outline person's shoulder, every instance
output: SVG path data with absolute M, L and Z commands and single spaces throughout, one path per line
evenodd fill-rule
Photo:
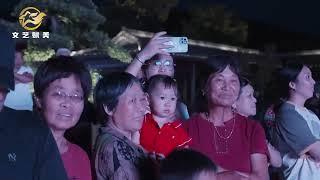
M 279 111 L 279 113 L 289 112 L 287 111 L 291 112 L 289 111 L 295 111 L 295 106 L 293 104 L 286 102 L 285 102 L 280 106 Z
M 239 122 L 247 127 L 247 129 L 253 129 L 262 127 L 259 121 L 257 120 L 251 119 L 253 118 L 243 116 L 239 114 L 236 114 L 236 115 L 238 122 Z
M 207 120 L 205 120 L 205 114 L 203 113 L 195 113 L 197 114 L 193 114 L 188 120 L 184 121 L 183 122 L 182 124 L 185 129 L 192 128 L 194 128 L 198 126 L 202 126 L 206 124 L 207 122 Z
M 43 120 L 41 120 L 38 114 L 34 112 L 26 110 L 18 110 L 10 109 L 9 107 L 8 114 L 10 116 L 10 120 L 15 127 L 20 129 L 23 131 L 31 131 L 34 133 L 48 133 L 49 131 L 48 127 L 47 126 Z

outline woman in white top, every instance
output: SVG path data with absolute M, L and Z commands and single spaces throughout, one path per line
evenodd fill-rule
M 276 132 L 275 136 L 276 140 L 276 146 L 281 154 L 283 162 L 283 170 L 285 179 L 290 180 L 315 180 L 320 178 L 320 169 L 318 165 L 320 161 L 320 144 L 319 140 L 320 136 L 320 121 L 314 113 L 305 108 L 305 101 L 313 96 L 315 82 L 312 76 L 311 70 L 305 65 L 296 63 L 294 64 L 290 64 L 280 70 L 278 79 L 279 87 L 279 92 L 282 97 L 287 99 L 276 113 Z

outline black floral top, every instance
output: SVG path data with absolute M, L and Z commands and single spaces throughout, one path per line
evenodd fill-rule
M 96 142 L 95 155 L 95 169 L 97 177 L 97 180 L 140 180 L 138 170 L 139 161 L 145 157 L 144 151 L 138 146 L 131 141 L 126 137 L 116 130 L 108 126 L 100 128 L 100 132 Z

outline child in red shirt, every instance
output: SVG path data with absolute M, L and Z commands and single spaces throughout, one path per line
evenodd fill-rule
M 163 75 L 156 75 L 151 77 L 147 83 L 147 91 L 149 98 L 151 110 L 151 114 L 147 114 L 143 123 L 142 127 L 140 131 L 140 144 L 148 151 L 153 153 L 160 154 L 166 156 L 172 151 L 176 148 L 182 148 L 186 147 L 191 143 L 191 139 L 182 127 L 181 121 L 175 117 L 176 107 L 178 96 L 177 84 L 175 80 L 169 76 Z

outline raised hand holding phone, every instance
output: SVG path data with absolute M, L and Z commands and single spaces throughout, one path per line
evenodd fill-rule
M 184 53 L 188 52 L 188 38 L 186 37 L 170 37 L 170 41 L 168 42 L 163 43 L 166 45 L 171 45 L 172 47 L 164 49 L 164 51 L 165 51 L 169 53 Z
M 142 61 L 143 63 L 153 57 L 154 55 L 159 54 L 163 54 L 170 55 L 169 53 L 165 51 L 165 49 L 172 48 L 172 46 L 164 43 L 168 43 L 170 40 L 170 38 L 168 37 L 162 37 L 167 33 L 163 31 L 164 32 L 159 32 L 154 35 L 147 44 L 137 55 L 137 56 L 141 62 Z

